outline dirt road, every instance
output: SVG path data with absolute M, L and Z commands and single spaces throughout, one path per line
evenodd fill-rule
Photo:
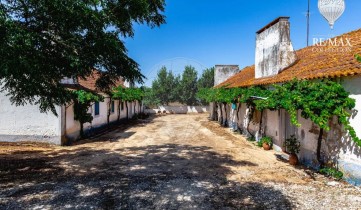
M 233 134 L 214 122 L 209 122 L 206 115 L 168 115 L 141 121 L 129 127 L 120 127 L 113 131 L 93 139 L 81 142 L 77 145 L 69 147 L 46 146 L 37 144 L 0 144 L 0 209 L 341 209 L 361 209 L 361 191 L 357 188 L 341 183 L 335 183 L 324 177 L 305 169 L 292 167 L 278 159 L 276 153 L 263 151 L 241 137 Z

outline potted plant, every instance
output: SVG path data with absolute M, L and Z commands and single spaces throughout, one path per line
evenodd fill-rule
M 300 149 L 300 143 L 295 136 L 296 135 L 292 135 L 291 137 L 285 140 L 284 145 L 284 146 L 289 154 L 289 163 L 292 165 L 297 165 L 298 163 L 298 158 L 296 154 L 299 153 Z
M 264 150 L 270 150 L 272 146 L 272 144 L 273 142 L 271 137 L 266 137 L 268 136 L 261 138 L 260 143 L 262 143 L 262 146 Z

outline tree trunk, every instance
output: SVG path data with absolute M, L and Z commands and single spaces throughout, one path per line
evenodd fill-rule
M 225 127 L 229 126 L 228 125 L 227 109 L 227 103 L 223 103 L 224 108 L 225 112 L 225 119 L 223 125 Z
M 217 111 L 217 104 L 215 102 L 211 102 L 213 103 L 210 103 L 210 108 L 211 108 L 210 112 L 211 110 L 210 118 L 212 121 L 216 121 L 218 120 Z
M 82 138 L 86 137 L 84 135 L 84 125 L 81 121 L 80 124 L 80 137 Z
M 324 130 L 323 128 L 320 128 L 320 131 L 317 144 L 317 159 L 320 165 L 320 168 L 323 168 L 324 164 L 321 158 L 321 151 L 322 141 Z
M 250 106 L 248 116 L 247 131 L 250 136 L 252 137 L 250 138 L 254 138 L 254 135 L 250 132 L 249 128 L 251 121 L 253 117 L 253 114 L 254 110 L 252 106 Z
M 127 101 L 125 102 L 126 106 L 126 119 L 129 120 L 129 115 L 128 106 L 128 102 Z
M 237 122 L 239 122 L 239 112 L 241 107 L 241 103 L 238 103 L 237 111 L 236 115 L 237 113 Z
M 141 101 L 138 101 L 139 113 L 139 114 L 142 113 L 141 106 Z
M 263 117 L 264 110 L 261 111 L 261 116 L 259 126 L 259 133 L 260 137 L 263 137 L 262 129 Z
M 112 101 L 110 98 L 108 105 L 107 120 L 107 126 L 109 127 L 110 122 L 111 108 Z
M 120 122 L 120 118 L 121 104 L 122 102 L 119 100 L 118 106 L 117 110 L 118 108 L 118 116 L 117 121 Z
M 220 114 L 220 118 L 218 119 L 221 126 L 223 123 L 223 116 L 222 103 L 219 104 Z

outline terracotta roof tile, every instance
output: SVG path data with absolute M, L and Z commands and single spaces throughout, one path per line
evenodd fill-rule
M 100 78 L 101 74 L 101 72 L 97 70 L 93 70 L 90 76 L 86 77 L 85 79 L 79 78 L 78 77 L 78 82 L 80 86 L 86 89 L 98 92 L 100 92 L 96 86 L 96 81 Z M 121 86 L 125 87 L 124 84 L 124 80 L 120 79 L 116 82 L 116 86 Z
M 237 74 L 227 80 L 216 87 L 228 86 L 226 87 L 243 87 L 255 85 L 263 85 L 279 83 L 289 81 L 295 78 L 302 79 L 308 79 L 329 78 L 351 76 L 361 74 L 361 64 L 354 58 L 355 54 L 361 53 L 361 29 L 336 37 L 339 39 L 341 38 L 345 39 L 350 38 L 352 46 L 345 52 L 339 51 L 345 48 L 330 45 L 324 46 L 312 46 L 301 49 L 296 52 L 298 59 L 296 63 L 280 72 L 279 74 L 271 77 L 255 79 L 255 66 L 250 66 L 245 68 Z

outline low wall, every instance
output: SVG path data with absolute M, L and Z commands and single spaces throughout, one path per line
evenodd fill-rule
M 157 109 L 147 109 L 146 108 L 145 113 L 151 114 L 155 114 L 159 112 L 159 111 L 163 112 L 165 111 L 168 113 L 180 114 L 197 113 L 205 113 L 209 112 L 209 106 L 161 106 Z

